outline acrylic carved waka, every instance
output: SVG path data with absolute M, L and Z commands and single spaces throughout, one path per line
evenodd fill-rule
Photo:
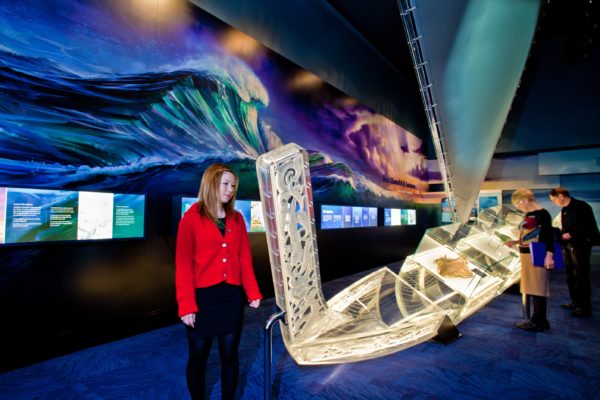
M 407 258 L 398 274 L 384 267 L 359 280 L 328 300 L 324 298 L 321 286 L 311 187 L 307 154 L 303 149 L 292 143 L 260 156 L 257 161 L 257 171 L 267 233 L 267 239 L 277 306 L 286 313 L 284 323 L 279 323 L 287 350 L 298 364 L 322 364 L 341 363 L 367 359 L 393 353 L 435 337 L 444 320 L 458 324 L 518 280 L 520 272 L 518 255 L 503 243 L 516 237 L 516 227 L 522 216 L 512 209 L 498 207 L 483 210 L 473 224 L 453 224 L 428 230 L 415 253 Z

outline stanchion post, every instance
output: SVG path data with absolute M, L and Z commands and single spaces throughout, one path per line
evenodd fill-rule
M 277 311 L 270 316 L 265 326 L 264 337 L 264 400 L 271 400 L 272 396 L 272 384 L 271 380 L 272 360 L 272 329 L 277 321 L 284 319 L 285 315 L 285 312 L 276 307 Z

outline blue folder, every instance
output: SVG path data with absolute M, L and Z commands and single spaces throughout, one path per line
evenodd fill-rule
M 536 242 L 529 243 L 529 247 L 532 259 L 533 266 L 544 267 L 544 263 L 546 254 L 546 246 L 544 243 Z M 554 269 L 564 269 L 564 262 L 561 248 L 559 244 L 555 243 L 554 246 L 553 256 L 554 262 Z

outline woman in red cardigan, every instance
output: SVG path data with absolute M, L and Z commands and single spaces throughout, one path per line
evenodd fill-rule
M 213 338 L 217 336 L 221 363 L 221 386 L 223 399 L 234 399 L 238 377 L 238 348 L 242 329 L 244 305 L 248 302 L 251 307 L 258 308 L 262 297 L 254 274 L 248 237 L 242 215 L 234 209 L 238 178 L 228 166 L 221 164 L 213 164 L 207 168 L 203 175 L 197 201 L 184 215 L 178 229 L 176 255 L 176 291 L 180 318 L 186 326 L 189 350 L 186 375 L 188 388 L 192 399 L 204 399 L 205 383 L 205 369 Z

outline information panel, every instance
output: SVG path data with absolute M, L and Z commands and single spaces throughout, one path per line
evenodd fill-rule
M 321 229 L 338 229 L 344 227 L 343 220 L 343 215 L 342 206 L 327 206 L 323 205 L 321 209 Z
M 477 203 L 480 210 L 485 208 L 489 208 L 503 205 L 502 204 L 502 190 L 483 190 L 480 191 Z
M 88 240 L 126 238 L 144 238 L 145 195 L 92 192 L 0 187 L 0 244 L 25 243 L 55 241 Z
M 329 205 L 321 205 L 321 229 L 336 229 L 345 228 L 368 227 L 377 227 L 377 207 L 371 207 L 343 206 Z
M 244 218 L 246 226 L 246 230 L 249 232 L 265 232 L 265 226 L 261 201 L 245 200 L 235 200 L 235 209 L 241 213 Z M 180 219 L 183 215 L 191 206 L 197 202 L 197 198 L 193 197 L 181 197 L 181 212 Z
M 412 225 L 416 225 L 416 211 L 417 210 L 413 209 L 384 208 L 384 226 L 391 226 Z

